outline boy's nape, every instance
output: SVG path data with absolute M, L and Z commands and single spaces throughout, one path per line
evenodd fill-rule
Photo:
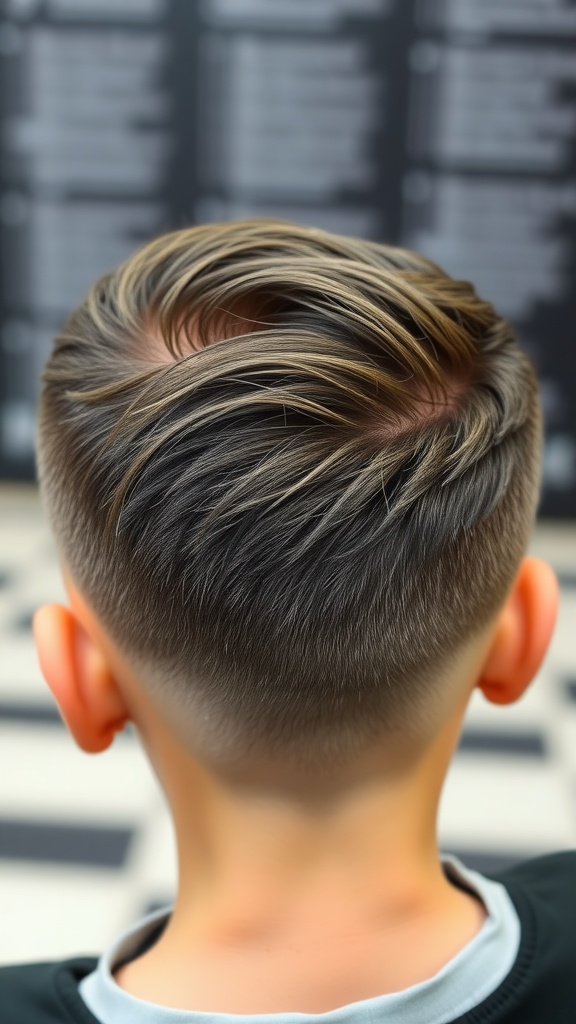
M 224 771 L 278 764 L 286 777 L 342 777 L 369 750 L 385 747 L 398 758 L 430 741 L 468 686 L 483 678 L 486 697 L 504 702 L 521 692 L 546 646 L 545 632 L 524 627 L 554 616 L 533 616 L 541 596 L 554 593 L 545 568 L 523 561 L 537 503 L 541 425 L 536 379 L 509 326 L 474 290 L 412 252 L 283 223 L 253 221 L 193 228 L 157 239 L 93 288 L 57 338 L 45 372 L 39 426 L 39 478 L 56 539 L 76 592 L 146 693 L 206 761 Z M 76 625 L 52 618 L 54 634 L 66 638 Z

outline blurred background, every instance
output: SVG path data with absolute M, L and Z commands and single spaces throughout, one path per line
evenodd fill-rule
M 562 615 L 549 658 L 533 688 L 518 705 L 498 710 L 474 698 L 443 799 L 440 844 L 481 871 L 553 849 L 576 847 L 576 289 L 576 4 L 567 0 L 3 0 L 0 4 L 0 924 L 0 961 L 50 957 L 98 950 L 146 908 L 170 899 L 174 877 L 172 843 L 162 799 L 129 733 L 104 757 L 91 759 L 73 749 L 41 683 L 31 643 L 30 617 L 37 604 L 62 595 L 56 565 L 34 486 L 34 433 L 39 374 L 54 333 L 91 282 L 156 233 L 197 222 L 270 215 L 417 248 L 456 276 L 469 279 L 512 321 L 539 369 L 546 420 L 543 498 L 534 549 L 551 560 L 562 581 Z

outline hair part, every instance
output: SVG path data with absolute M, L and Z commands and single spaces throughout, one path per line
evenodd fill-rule
M 72 576 L 114 640 L 130 656 L 162 700 L 197 722 L 195 741 L 207 758 L 229 762 L 265 755 L 318 770 L 350 760 L 372 739 L 422 736 L 434 719 L 442 667 L 488 624 L 505 598 L 527 544 L 537 498 L 541 425 L 536 378 L 509 327 L 467 282 L 455 281 L 426 259 L 406 250 L 280 222 L 249 221 L 192 228 L 160 237 L 94 285 L 57 338 L 44 375 L 39 432 L 39 475 L 55 534 Z

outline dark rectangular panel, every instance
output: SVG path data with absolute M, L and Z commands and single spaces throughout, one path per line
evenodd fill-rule
M 173 121 L 172 54 L 172 3 L 166 0 L 120 0 L 102 5 L 98 0 L 46 0 L 42 3 L 5 5 L 0 24 L 0 474 L 14 478 L 33 475 L 34 421 L 40 371 L 53 337 L 70 310 L 79 303 L 91 283 L 126 258 L 137 245 L 171 226 L 172 188 L 170 164 L 178 159 Z
M 406 244 L 425 253 L 455 276 L 471 281 L 513 325 L 538 366 L 547 428 L 543 471 L 543 515 L 576 516 L 576 348 L 573 343 L 576 316 L 576 124 L 573 114 L 576 97 L 576 11 L 562 0 L 550 0 L 544 6 L 527 0 L 418 0 L 410 54 L 411 86 L 405 180 L 403 194 L 404 237 Z

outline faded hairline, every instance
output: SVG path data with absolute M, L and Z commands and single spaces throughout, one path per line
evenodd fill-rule
M 350 757 L 375 735 L 415 734 L 431 721 L 441 669 L 488 622 L 504 599 L 527 543 L 537 499 L 541 423 L 534 373 L 505 322 L 463 282 L 454 281 L 427 260 L 407 251 L 272 221 L 191 228 L 154 241 L 94 287 L 60 334 L 46 369 L 39 430 L 39 475 L 57 538 L 77 584 L 113 637 L 172 704 L 190 708 L 202 719 L 204 753 L 231 759 L 262 750 L 317 765 Z

